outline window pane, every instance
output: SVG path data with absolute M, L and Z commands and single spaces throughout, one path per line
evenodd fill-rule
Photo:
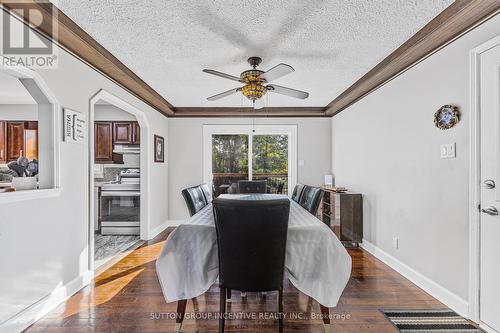
M 214 195 L 217 196 L 222 193 L 225 193 L 231 185 L 238 182 L 238 180 L 243 180 L 248 179 L 248 135 L 212 135 L 212 171 L 213 177 Z
M 268 192 L 273 193 L 288 193 L 288 135 L 255 135 L 253 138 L 253 161 L 253 180 L 267 180 Z

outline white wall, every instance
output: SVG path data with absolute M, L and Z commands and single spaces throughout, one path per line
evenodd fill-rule
M 208 124 L 214 125 L 235 124 L 252 124 L 252 119 L 246 118 L 222 118 L 218 119 L 202 118 L 170 118 L 169 123 L 168 154 L 169 172 L 169 218 L 176 221 L 186 219 L 189 214 L 181 194 L 182 189 L 189 186 L 203 183 L 203 125 Z M 256 118 L 255 124 L 273 124 L 288 125 L 293 124 L 298 126 L 297 140 L 298 144 L 298 160 L 304 160 L 305 165 L 297 167 L 298 182 L 313 185 L 323 185 L 324 175 L 331 172 L 331 127 L 329 118 Z
M 38 121 L 38 113 L 36 104 L 0 104 L 0 120 L 13 120 L 34 121 Z
M 67 285 L 70 289 L 79 285 L 88 270 L 88 232 L 89 228 L 88 205 L 89 162 L 88 142 L 84 145 L 72 144 L 61 142 L 60 163 L 62 192 L 59 197 L 0 204 L 0 331 L 15 332 L 7 327 L 15 321 L 3 323 L 7 319 L 55 291 Z M 58 69 L 37 70 L 58 100 L 62 108 L 66 107 L 86 114 L 88 120 L 90 100 L 100 89 L 104 89 L 145 112 L 151 128 L 149 140 L 153 141 L 154 133 L 168 138 L 168 119 L 83 63 L 61 49 L 58 54 Z M 168 163 L 154 163 L 151 167 L 151 195 L 150 232 L 168 219 Z M 0 196 L 10 195 L 1 192 Z
M 95 106 L 95 115 L 94 120 L 97 121 L 136 121 L 136 117 L 134 115 L 127 112 L 113 105 L 97 104 Z
M 337 183 L 364 194 L 364 228 L 365 238 L 376 246 L 448 290 L 458 302 L 463 301 L 467 307 L 468 291 L 468 184 L 469 82 L 469 51 L 478 45 L 500 34 L 500 16 L 496 16 L 417 65 L 336 116 L 332 118 L 333 156 L 333 169 Z M 462 121 L 455 127 L 444 132 L 433 126 L 433 113 L 445 104 L 458 105 L 462 113 Z M 456 159 L 440 159 L 440 144 L 456 142 L 457 154 Z M 399 237 L 399 249 L 392 248 L 392 237 Z

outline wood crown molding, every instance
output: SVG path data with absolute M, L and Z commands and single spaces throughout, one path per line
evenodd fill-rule
M 242 107 L 177 107 L 173 116 L 176 117 L 325 117 L 324 107 L 270 107 L 254 111 L 252 108 Z
M 51 40 L 129 92 L 144 102 L 167 116 L 174 115 L 173 106 L 106 49 L 101 45 L 54 5 L 45 1 L 26 0 L 17 2 L 11 1 L 0 0 L 0 4 L 11 14 L 15 15 L 45 37 Z M 38 10 L 43 15 L 43 22 L 40 26 L 33 25 L 28 14 L 28 9 Z M 13 7 L 25 9 L 20 13 L 13 10 Z M 51 29 L 49 21 L 56 25 L 56 29 Z
M 500 0 L 457 0 L 448 7 L 402 45 L 326 106 L 325 111 L 327 116 L 333 116 L 353 104 L 417 63 L 454 40 L 466 32 L 498 13 L 500 9 Z

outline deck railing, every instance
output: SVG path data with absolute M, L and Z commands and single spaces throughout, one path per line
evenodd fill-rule
M 264 173 L 254 173 L 252 179 L 253 180 L 267 180 L 267 187 L 268 185 L 267 193 L 276 193 L 280 192 L 284 194 L 288 193 L 288 174 Z M 242 173 L 213 173 L 213 177 L 214 195 L 217 196 L 227 191 L 227 189 L 231 184 L 236 183 L 240 180 L 248 180 L 248 174 Z

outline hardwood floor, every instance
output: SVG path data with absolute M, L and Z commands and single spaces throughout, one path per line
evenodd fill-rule
M 65 332 L 174 332 L 175 318 L 170 314 L 176 312 L 176 303 L 166 304 L 162 294 L 155 270 L 155 261 L 171 229 L 164 232 L 153 240 L 146 243 L 96 278 L 93 284 L 85 288 L 24 332 L 32 332 L 56 333 Z M 377 332 L 386 333 L 397 332 L 381 313 L 380 308 L 398 309 L 402 308 L 425 309 L 446 307 L 368 253 L 361 249 L 352 249 L 348 251 L 353 259 L 353 269 L 352 276 L 337 307 L 329 310 L 334 317 L 332 321 L 334 333 L 351 332 Z M 284 332 L 324 332 L 318 303 L 298 291 L 287 280 L 285 285 L 284 300 L 284 312 L 297 318 L 286 317 L 284 321 Z M 219 309 L 219 288 L 214 285 L 203 295 L 188 301 L 186 312 L 188 316 L 184 321 L 183 332 L 218 332 L 218 319 L 196 319 L 188 317 L 214 315 Z M 272 313 L 277 311 L 277 293 L 269 293 L 264 297 L 250 292 L 243 302 L 239 292 L 233 292 L 232 301 L 226 310 L 236 315 L 264 312 Z M 226 332 L 278 332 L 278 319 L 257 319 L 242 319 L 226 320 Z M 308 317 L 310 319 L 300 319 L 299 315 Z M 311 313 L 315 314 L 317 318 L 311 319 Z

